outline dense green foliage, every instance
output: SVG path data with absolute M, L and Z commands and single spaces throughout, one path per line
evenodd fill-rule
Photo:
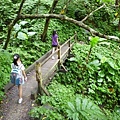
M 81 96 L 77 94 L 75 96 L 75 92 L 72 86 L 67 85 L 65 86 L 55 81 L 54 83 L 49 86 L 50 92 L 52 96 L 48 97 L 49 96 L 42 96 L 42 101 L 43 106 L 39 107 L 37 107 L 30 112 L 30 113 L 33 117 L 38 118 L 40 119 L 42 114 L 46 116 L 46 118 L 49 114 L 49 119 L 55 120 L 55 119 L 59 120 L 63 120 L 69 118 L 70 118 L 74 120 L 79 120 L 81 118 L 81 120 L 82 120 L 86 119 L 84 117 L 90 118 L 89 120 L 92 118 L 96 119 L 96 117 L 99 117 L 104 119 L 106 118 L 102 112 L 101 112 L 100 108 L 86 98 L 84 98 Z M 79 119 L 77 119 L 78 117 Z
M 57 74 L 54 80 L 48 88 L 48 89 L 52 96 L 51 97 L 43 96 L 39 99 L 42 102 L 43 106 L 38 108 L 33 109 L 30 114 L 36 118 L 40 118 L 42 114 L 43 115 L 44 115 L 50 119 L 55 119 L 54 115 L 55 116 L 60 115 L 59 120 L 66 119 L 66 116 L 71 119 L 75 120 L 79 119 L 83 120 L 92 119 L 98 119 L 102 120 L 107 119 L 117 120 L 120 116 L 117 112 L 117 110 L 119 111 L 120 110 L 119 106 L 120 90 L 120 76 L 119 78 L 120 62 L 119 63 L 120 58 L 119 56 L 120 52 L 116 53 L 117 50 L 116 45 L 105 42 L 101 41 L 103 42 L 98 42 L 99 44 L 98 45 L 93 47 L 92 50 L 88 63 L 86 65 L 86 59 L 88 55 L 90 49 L 90 45 L 82 45 L 78 43 L 74 46 L 73 50 L 74 57 L 70 58 L 66 63 L 66 67 L 69 72 Z M 106 113 L 107 118 L 103 118 L 106 116 L 100 114 L 100 112 L 98 108 L 97 111 L 94 107 L 97 105 L 92 104 L 94 110 L 93 111 L 91 106 L 90 108 L 90 103 L 85 103 L 89 100 L 83 97 L 82 98 L 83 102 L 80 102 L 84 104 L 76 105 L 78 102 L 75 104 L 76 99 L 80 101 L 78 95 L 80 94 L 86 96 L 92 100 Z M 84 108 L 89 112 L 89 116 L 84 114 L 88 112 L 82 113 L 78 113 L 82 110 L 77 111 L 77 107 Z M 52 112 L 48 108 L 48 106 L 52 106 L 50 107 L 56 110 Z M 106 110 L 110 110 L 111 112 L 115 111 L 115 114 L 111 114 Z M 66 106 L 67 102 L 69 104 Z M 94 117 L 94 112 L 96 113 Z M 63 118 L 63 114 L 64 112 L 64 116 Z M 64 88 L 65 86 L 66 90 Z M 66 93 L 69 92 L 71 93 Z M 45 112 L 40 112 L 43 111 Z
M 8 82 L 10 70 L 11 67 L 10 66 L 11 58 L 9 53 L 3 50 L 0 50 L 0 66 L 1 70 L 0 77 L 0 101 L 1 101 L 4 95 L 4 87 Z
M 80 92 L 78 88 L 81 87 L 84 89 L 84 94 L 86 95 L 90 95 L 96 102 L 96 103 L 101 105 L 112 110 L 116 105 L 116 103 L 119 104 L 119 92 L 120 86 L 119 81 L 120 83 L 119 75 L 120 63 L 118 62 L 120 59 L 119 55 L 120 53 L 114 53 L 116 49 L 117 48 L 113 49 L 111 48 L 109 51 L 109 47 L 105 49 L 103 46 L 98 46 L 94 48 L 93 48 L 91 56 L 90 56 L 88 64 L 85 63 L 86 55 L 87 55 L 87 51 L 89 51 L 89 47 L 88 45 L 86 46 L 77 45 L 74 50 L 75 53 L 75 63 L 70 64 L 71 68 L 73 67 L 71 66 L 76 66 L 72 71 L 72 73 L 76 74 L 77 78 L 76 79 L 81 82 L 77 83 L 76 90 L 77 94 L 79 92 L 81 93 L 82 91 L 83 93 L 82 88 Z M 76 73 L 75 69 L 79 69 L 79 72 Z M 72 60 L 73 62 L 74 60 L 74 59 Z M 77 75 L 78 73 L 79 75 L 79 76 Z M 83 82 L 84 80 L 84 84 Z M 97 92 L 97 96 L 96 94 Z
M 113 42 L 109 41 L 96 37 L 92 37 L 90 43 L 87 37 L 91 34 L 82 28 L 81 28 L 65 21 L 53 19 L 50 20 L 49 29 L 48 27 L 46 42 L 41 42 L 41 35 L 44 29 L 45 19 L 33 19 L 19 20 L 12 29 L 10 41 L 7 50 L 1 50 L 6 40 L 7 36 L 7 30 L 8 26 L 15 17 L 19 6 L 21 1 L 13 0 L 0 0 L 0 14 L 1 12 L 0 20 L 1 18 L 0 25 L 0 66 L 1 70 L 0 77 L 0 100 L 2 100 L 4 93 L 4 87 L 9 81 L 10 65 L 12 61 L 12 55 L 15 53 L 19 53 L 26 68 L 30 65 L 44 54 L 51 49 L 51 36 L 53 29 L 57 30 L 59 36 L 59 40 L 61 44 L 65 42 L 69 37 L 73 35 L 77 30 L 78 42 L 73 48 L 72 53 L 75 56 L 67 60 L 65 64 L 68 72 L 64 73 L 57 73 L 52 83 L 48 86 L 48 90 L 51 95 L 50 97 L 43 95 L 42 97 L 38 97 L 37 101 L 42 103 L 43 106 L 39 107 L 36 107 L 30 111 L 30 115 L 35 118 L 41 119 L 43 118 L 55 120 L 55 119 L 60 120 L 68 119 L 73 120 L 98 120 L 96 119 L 103 120 L 119 120 L 120 116 L 120 110 L 119 106 L 120 100 L 120 56 L 119 47 L 118 43 Z M 59 0 L 58 4 L 53 12 L 57 14 L 62 14 L 66 15 L 71 18 L 75 18 L 77 21 L 82 19 L 91 12 L 99 7 L 105 2 L 106 6 L 99 10 L 93 13 L 85 22 L 88 25 L 94 29 L 99 31 L 104 34 L 109 34 L 113 35 L 120 36 L 118 29 L 119 19 L 115 16 L 119 10 L 114 7 L 114 0 L 71 0 L 68 5 L 68 0 Z M 42 14 L 48 13 L 53 1 L 51 0 L 26 0 L 24 4 L 23 8 L 21 12 L 24 14 L 35 14 L 37 13 Z M 85 43 L 84 45 L 79 43 Z

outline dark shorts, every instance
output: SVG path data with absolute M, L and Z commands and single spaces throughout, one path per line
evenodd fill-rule
M 57 47 L 59 45 L 52 45 L 52 47 Z

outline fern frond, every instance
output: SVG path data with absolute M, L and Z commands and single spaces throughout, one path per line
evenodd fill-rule
M 74 106 L 71 102 L 68 102 L 68 105 L 70 109 L 72 112 L 76 112 L 76 110 Z
M 81 110 L 80 105 L 81 103 L 79 102 L 81 102 L 79 98 L 76 98 L 76 110 L 79 111 Z
M 68 102 L 69 109 L 70 110 L 66 112 L 69 113 L 68 115 L 70 119 L 77 120 L 77 119 L 80 120 L 107 120 L 106 116 L 105 115 L 101 110 L 95 103 L 90 100 L 86 98 L 81 97 L 77 97 L 75 101 L 75 103 Z

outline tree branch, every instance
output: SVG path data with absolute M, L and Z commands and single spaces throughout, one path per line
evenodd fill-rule
M 22 0 L 22 1 L 19 8 L 18 12 L 18 16 L 21 12 L 22 8 L 25 1 L 26 0 Z
M 103 4 L 103 5 L 99 7 L 95 10 L 93 11 L 82 20 L 80 21 L 83 22 L 89 17 L 92 15 L 94 15 L 92 14 L 105 6 L 105 4 Z
M 17 22 L 19 19 L 20 13 L 22 9 L 23 4 L 25 1 L 26 0 L 22 0 L 22 1 L 19 8 L 16 18 L 12 21 L 8 27 L 8 32 L 6 41 L 3 47 L 3 49 L 7 49 L 8 44 L 10 39 L 11 32 L 13 27 Z
M 42 41 L 47 41 L 45 39 L 47 34 L 48 26 L 49 26 L 50 18 L 47 18 L 45 22 L 43 33 L 42 32 L 41 37 Z M 52 6 L 49 11 L 49 15 L 51 12 L 52 14 L 59 0 L 54 0 Z
M 111 40 L 120 41 L 120 39 L 118 37 L 114 36 L 105 35 L 99 32 L 98 32 L 92 28 L 80 21 L 78 21 L 72 18 L 66 17 L 68 16 L 53 14 L 40 14 L 32 15 L 26 14 L 28 15 L 22 15 L 22 13 L 19 17 L 21 18 L 19 19 L 27 19 L 28 18 L 33 19 L 48 18 L 53 18 L 63 20 L 65 20 L 74 24 L 76 24 L 76 25 L 81 27 L 87 30 L 93 34 L 100 37 Z

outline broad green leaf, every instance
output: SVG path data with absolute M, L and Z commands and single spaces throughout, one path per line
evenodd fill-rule
M 93 46 L 97 45 L 98 41 L 99 41 L 99 37 L 91 37 L 90 42 L 91 47 L 95 47 Z
M 113 23 L 116 27 L 119 23 L 119 18 L 120 17 L 116 18 L 113 22 Z
M 95 53 L 95 55 L 96 55 L 98 59 L 102 59 L 102 55 L 99 53 Z
M 99 60 L 95 60 L 89 63 L 90 64 L 91 64 L 95 66 L 100 66 L 100 64 Z
M 25 40 L 28 39 L 27 35 L 26 34 L 22 32 L 18 32 L 18 34 L 17 38 L 21 40 Z
M 108 59 L 104 56 L 103 58 L 102 56 L 101 63 L 105 63 L 107 60 Z
M 109 3 L 110 1 L 111 3 L 115 0 L 100 0 L 103 2 Z
M 27 32 L 28 36 L 32 36 L 36 34 L 36 32 Z
M 73 116 L 73 112 L 72 111 L 67 109 L 66 111 L 67 113 L 68 118 L 72 118 Z
M 101 78 L 97 80 L 97 81 L 101 83 L 102 81 L 103 83 L 103 79 Z
M 28 29 L 22 29 L 22 33 L 23 32 L 27 34 L 28 33 Z
M 13 28 L 16 30 L 14 31 L 18 31 L 22 28 L 21 27 L 20 25 L 16 23 Z
M 114 69 L 118 70 L 118 66 L 115 64 L 114 60 L 110 59 L 107 61 L 110 66 Z
M 24 25 L 28 23 L 27 21 L 22 21 L 18 24 L 25 26 Z
M 68 60 L 72 61 L 76 61 L 78 60 L 74 57 L 72 57 Z
M 113 75 L 115 75 L 115 69 L 114 71 L 111 67 L 109 70 L 108 68 L 108 72 Z
M 105 76 L 105 72 L 103 71 L 99 71 L 98 74 L 100 77 L 104 77 Z

